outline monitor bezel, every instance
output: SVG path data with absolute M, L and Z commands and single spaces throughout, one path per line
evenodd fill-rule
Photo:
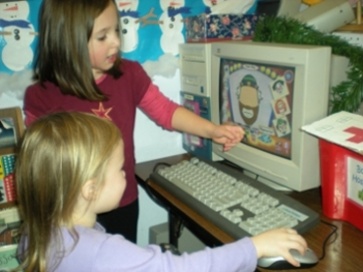
M 325 117 L 328 113 L 331 54 L 331 48 L 324 46 L 266 43 L 246 41 L 244 42 L 222 42 L 212 44 L 211 49 L 211 117 L 213 122 L 219 124 L 219 68 L 221 58 L 235 59 L 257 63 L 275 65 L 291 66 L 295 67 L 295 86 L 292 111 L 292 149 L 291 160 L 265 152 L 244 144 L 239 144 L 228 152 L 224 152 L 220 145 L 213 143 L 212 147 L 213 153 L 223 159 L 230 161 L 261 180 L 271 182 L 292 190 L 301 191 L 320 186 L 320 179 L 318 145 L 318 140 L 314 137 L 305 133 L 301 130 L 302 126 Z

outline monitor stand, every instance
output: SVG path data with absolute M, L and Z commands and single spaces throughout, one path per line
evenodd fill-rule
M 244 170 L 243 173 L 247 176 L 251 177 L 251 178 L 256 180 L 277 191 L 288 192 L 294 191 L 293 190 L 287 187 L 286 187 L 274 182 L 249 171 Z

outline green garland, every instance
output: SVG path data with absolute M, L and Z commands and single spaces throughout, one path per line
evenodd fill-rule
M 335 35 L 322 33 L 305 24 L 291 18 L 266 16 L 260 19 L 255 28 L 254 41 L 299 44 L 330 46 L 333 54 L 347 57 L 349 60 L 349 68 L 347 72 L 347 79 L 336 86 L 332 86 L 332 93 L 329 112 L 333 113 L 341 111 L 356 112 L 359 108 L 363 100 L 363 48 L 349 44 L 348 42 Z

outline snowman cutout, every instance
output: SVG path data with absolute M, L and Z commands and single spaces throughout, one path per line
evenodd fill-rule
M 121 51 L 127 53 L 134 51 L 137 47 L 139 42 L 138 32 L 139 26 L 139 17 L 137 9 L 139 4 L 139 0 L 116 0 L 117 7 L 119 11 L 121 28 Z
M 116 4 L 119 12 L 121 29 L 120 33 L 121 35 L 121 44 L 120 48 L 122 52 L 127 53 L 131 52 L 137 49 L 139 41 L 138 32 L 140 24 L 144 26 L 148 25 L 159 24 L 158 20 L 150 19 L 157 17 L 154 13 L 154 8 L 151 8 L 149 12 L 145 16 L 140 16 L 137 10 L 139 4 L 139 0 L 116 0 Z
M 160 44 L 161 48 L 164 53 L 169 53 L 176 56 L 179 52 L 179 44 L 184 43 L 185 39 L 183 33 L 184 23 L 182 15 L 189 13 L 189 8 L 184 6 L 186 1 L 182 0 L 176 0 L 172 1 L 168 0 L 160 0 L 160 6 L 163 11 L 159 19 L 160 23 L 160 27 L 162 32 L 160 39 Z
M 32 24 L 27 20 L 30 12 L 28 1 L 12 1 L 10 2 L 6 2 L 0 3 L 0 33 L 4 40 L 4 46 L 1 55 L 2 61 L 7 68 L 15 72 L 23 70 L 33 62 L 34 53 L 30 45 L 34 41 L 36 33 Z

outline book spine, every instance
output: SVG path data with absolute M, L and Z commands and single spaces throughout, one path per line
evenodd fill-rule
M 0 203 L 14 202 L 16 199 L 16 194 L 14 176 L 15 155 L 13 154 L 6 154 L 8 155 L 4 155 L 0 156 Z

